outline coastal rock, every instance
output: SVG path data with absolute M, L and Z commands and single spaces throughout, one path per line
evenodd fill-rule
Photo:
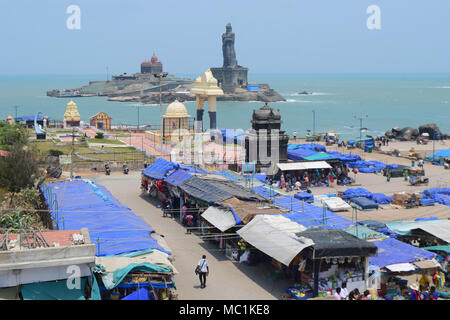
M 419 134 L 421 135 L 424 133 L 428 133 L 431 140 L 433 140 L 433 134 L 435 134 L 441 136 L 442 136 L 442 134 L 439 129 L 437 125 L 434 123 L 430 123 L 432 124 L 427 124 L 420 126 L 419 127 Z
M 399 133 L 397 137 L 397 139 L 404 141 L 412 141 L 416 140 L 419 135 L 419 131 L 417 129 L 410 127 L 404 127 Z
M 303 92 L 299 92 L 298 94 L 305 95 L 311 94 L 306 91 L 301 91 Z

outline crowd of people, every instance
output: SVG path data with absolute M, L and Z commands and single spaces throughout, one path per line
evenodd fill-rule
M 331 186 L 335 183 L 339 185 L 352 183 L 353 179 L 349 177 L 350 168 L 342 164 L 336 164 L 330 169 L 321 169 L 301 170 L 294 172 L 281 173 L 278 181 L 273 181 L 269 178 L 266 178 L 266 184 L 275 184 L 278 188 L 287 190 L 286 192 L 303 189 L 311 187 Z

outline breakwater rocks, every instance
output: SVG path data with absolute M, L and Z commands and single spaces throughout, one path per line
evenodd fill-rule
M 402 141 L 415 141 L 419 136 L 423 136 L 423 134 L 428 134 L 429 139 L 433 140 L 434 139 L 438 140 L 441 139 L 449 139 L 449 136 L 447 134 L 443 134 L 435 123 L 426 124 L 419 127 L 418 129 L 410 127 L 401 128 L 399 127 L 395 127 L 385 132 L 385 136 L 390 139 L 394 139 Z

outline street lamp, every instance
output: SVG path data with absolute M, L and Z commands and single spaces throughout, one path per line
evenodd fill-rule
M 160 89 L 160 146 L 161 156 L 162 154 L 162 148 L 163 140 L 162 142 L 163 137 L 162 134 L 163 136 L 162 113 L 162 78 L 164 78 L 169 74 L 166 72 L 161 72 L 159 73 L 153 73 L 154 77 L 159 79 Z
M 360 137 L 359 141 L 360 139 L 360 143 L 361 145 L 362 135 L 362 123 L 363 117 L 356 118 L 358 117 L 354 116 L 355 119 L 359 119 L 360 121 Z M 366 116 L 365 114 L 365 118 L 368 118 L 367 114 Z

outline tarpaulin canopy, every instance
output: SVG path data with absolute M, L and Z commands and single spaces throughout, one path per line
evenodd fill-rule
M 309 161 L 328 160 L 335 160 L 339 158 L 337 155 L 335 155 L 323 152 L 319 152 L 305 157 L 304 159 Z
M 442 149 L 433 154 L 426 156 L 426 160 L 432 161 L 430 160 L 436 159 L 434 160 L 441 158 L 450 158 L 450 149 Z
M 80 278 L 80 288 L 69 288 L 67 284 L 67 280 L 54 281 L 44 282 L 40 282 L 22 285 L 21 293 L 24 300 L 86 300 L 84 294 L 85 287 L 86 283 L 86 278 Z
M 312 161 L 310 162 L 293 162 L 281 163 L 277 163 L 277 167 L 282 171 L 299 170 L 321 169 L 328 169 L 332 167 L 326 162 L 324 161 Z
M 180 169 L 178 169 L 168 174 L 168 176 L 163 180 L 166 182 L 171 185 L 176 186 L 180 185 L 183 182 L 188 179 L 192 177 L 192 176 L 188 171 Z
M 439 220 L 417 221 L 401 221 L 387 222 L 386 225 L 387 227 L 396 233 L 403 235 L 410 235 L 412 230 L 417 229 L 421 229 L 432 235 L 445 241 L 450 243 L 450 220 Z
M 415 271 L 416 269 L 416 268 L 413 264 L 407 263 L 400 263 L 398 264 L 394 264 L 385 266 L 385 268 L 392 272 L 406 272 Z
M 184 181 L 179 186 L 179 188 L 189 195 L 205 202 L 212 203 L 216 203 L 232 197 L 232 194 L 222 189 L 203 180 L 196 176 L 194 176 Z
M 310 156 L 318 152 L 315 151 L 306 149 L 299 149 L 289 150 L 288 148 L 287 155 L 289 160 L 295 160 L 293 161 L 303 160 L 308 156 Z
M 162 158 L 158 158 L 156 161 L 143 170 L 142 171 L 143 174 L 151 178 L 160 179 L 164 179 L 164 178 L 168 172 L 174 169 L 179 168 L 179 164 L 172 162 L 166 160 Z
M 243 239 L 259 250 L 287 266 L 288 266 L 298 253 L 307 247 L 313 245 L 313 241 L 307 238 L 294 235 L 297 233 L 306 229 L 306 228 L 285 218 L 280 215 L 257 215 L 251 221 L 237 232 Z
M 220 203 L 223 206 L 228 208 L 232 211 L 234 215 L 236 220 L 236 224 L 240 224 L 242 222 L 246 224 L 253 219 L 254 216 L 264 214 L 278 214 L 282 213 L 279 208 L 274 208 L 270 206 L 266 203 L 251 201 L 244 201 L 239 199 L 235 197 L 233 197 Z
M 436 254 L 415 247 L 406 243 L 390 238 L 382 240 L 376 240 L 371 243 L 375 244 L 378 248 L 378 255 L 374 257 L 370 257 L 369 260 L 370 264 L 377 266 L 380 268 L 382 268 L 388 265 L 396 264 L 401 263 L 409 263 L 414 262 L 419 260 L 423 260 L 432 259 Z
M 269 198 L 274 197 L 279 195 L 281 194 L 272 188 L 264 186 L 259 186 L 257 187 L 251 188 L 251 190 L 262 196 L 266 198 Z
M 301 200 L 310 201 L 314 201 L 314 195 L 312 193 L 304 192 L 300 192 L 302 193 L 297 193 L 293 196 L 297 199 L 303 201 Z
M 251 191 L 240 183 L 236 181 L 231 181 L 227 180 L 223 181 L 212 178 L 212 179 L 208 176 L 200 177 L 203 181 L 224 191 L 227 192 L 233 196 L 239 198 L 239 199 L 256 201 L 257 200 L 264 201 L 265 198 L 258 194 Z
M 127 207 L 123 205 L 103 186 L 95 184 L 87 180 L 73 180 L 53 183 L 39 186 L 50 209 L 51 218 L 59 222 L 59 226 L 69 230 L 79 230 L 87 227 L 92 242 L 96 244 L 96 256 L 113 255 L 149 249 L 156 249 L 171 254 L 168 250 L 164 249 L 152 235 L 154 229 L 136 215 Z M 51 201 L 56 198 L 57 202 Z
M 429 251 L 442 251 L 448 253 L 450 253 L 450 245 L 443 245 L 439 246 L 435 246 L 425 247 L 421 248 L 421 249 Z
M 208 172 L 196 166 L 192 165 L 188 165 L 180 164 L 180 169 L 182 169 L 189 172 L 189 173 L 202 174 L 208 174 Z
M 236 220 L 231 210 L 227 209 L 217 206 L 210 206 L 201 216 L 210 223 L 217 228 L 222 232 L 223 232 L 236 225 Z
M 230 180 L 234 181 L 238 181 L 242 180 L 242 177 L 240 177 L 235 174 L 233 174 L 231 170 L 221 170 L 223 171 L 219 171 L 212 174 L 215 175 L 221 175 L 225 177 Z
M 314 243 L 313 247 L 314 249 L 314 258 L 331 257 L 354 256 L 371 256 L 375 255 L 377 251 L 377 247 L 370 242 L 358 238 L 347 232 L 340 230 L 308 230 L 296 234 L 296 235 L 311 239 Z
M 305 202 L 305 203 L 291 196 L 286 196 L 278 198 L 273 198 L 273 204 L 290 211 L 283 216 L 304 226 L 309 229 L 318 229 L 322 228 L 329 229 L 343 229 L 355 224 L 354 223 L 328 210 Z
M 361 239 L 367 240 L 380 239 L 386 239 L 387 237 L 385 234 L 375 231 L 363 225 L 357 225 L 345 229 L 343 230 Z

